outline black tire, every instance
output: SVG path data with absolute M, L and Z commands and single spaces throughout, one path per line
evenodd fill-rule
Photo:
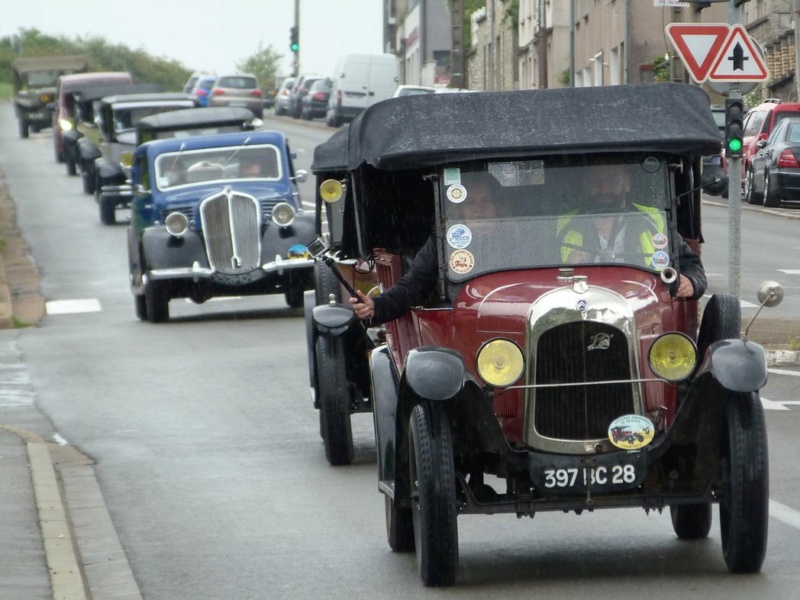
M 147 321 L 147 305 L 146 298 L 144 294 L 134 294 L 135 315 L 139 320 L 143 321 Z
M 719 510 L 723 555 L 729 571 L 733 573 L 755 573 L 760 571 L 765 557 L 768 534 L 769 481 L 767 439 L 763 409 L 758 392 L 729 395 L 727 410 L 727 433 L 724 449 L 727 460 L 727 481 L 720 502 Z
M 65 147 L 65 155 L 66 171 L 68 176 L 77 176 L 77 161 L 75 155 L 74 149 L 69 147 Z
M 388 543 L 393 552 L 401 553 L 412 552 L 415 548 L 413 521 L 412 511 L 408 508 L 398 508 L 390 497 L 386 494 L 385 499 L 385 511 L 387 538 Z
M 87 165 L 82 168 L 82 177 L 83 189 L 84 193 L 89 195 L 93 195 L 95 191 L 96 179 L 96 174 L 93 165 Z
M 316 301 L 317 305 L 328 304 L 330 295 L 333 294 L 335 302 L 341 302 L 341 293 L 340 284 L 330 267 L 323 263 L 317 262 L 314 268 Z
M 29 138 L 29 125 L 26 119 L 20 118 L 18 122 L 19 128 L 19 135 L 21 139 L 25 139 Z
M 164 290 L 162 285 L 154 281 L 149 281 L 145 287 L 145 313 L 149 322 L 154 323 L 161 323 L 169 320 L 169 299 Z
M 769 173 L 765 172 L 764 192 L 763 197 L 763 206 L 766 207 L 772 208 L 781 206 L 781 200 L 780 196 L 775 193 L 775 191 L 771 190 L 769 183 Z
M 320 383 L 319 395 L 320 409 L 320 425 L 327 459 L 332 466 L 340 466 L 352 463 L 354 455 L 351 420 L 351 400 L 350 387 L 346 377 L 346 366 L 342 337 L 320 336 L 316 343 L 316 356 L 318 379 Z
M 424 403 L 416 406 L 411 416 L 410 429 L 410 479 L 412 486 L 411 494 L 413 525 L 418 569 L 423 582 L 427 587 L 451 586 L 455 581 L 458 565 L 458 545 L 455 474 L 450 427 L 440 406 Z
M 739 300 L 732 294 L 714 294 L 706 305 L 703 314 L 698 336 L 698 357 L 701 362 L 706 351 L 711 344 L 724 339 L 739 339 L 741 332 L 741 309 Z
M 104 197 L 100 196 L 99 209 L 100 221 L 105 225 L 114 225 L 116 222 L 116 204 L 113 198 Z
M 710 532 L 712 521 L 712 511 L 710 503 L 703 503 L 687 505 L 670 506 L 670 511 L 673 528 L 678 538 L 685 540 L 690 540 L 706 538 Z
M 291 308 L 303 308 L 303 295 L 304 291 L 303 280 L 302 278 L 298 278 L 289 281 L 289 282 L 284 293 L 286 303 Z
M 748 172 L 745 180 L 744 197 L 748 204 L 755 205 L 760 203 L 760 196 L 756 193 L 754 185 L 754 174 L 752 168 Z

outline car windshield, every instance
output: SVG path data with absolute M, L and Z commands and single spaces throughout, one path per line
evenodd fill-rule
M 62 71 L 54 70 L 47 71 L 39 71 L 27 73 L 26 78 L 26 84 L 23 85 L 23 89 L 30 88 L 56 87 L 57 80 Z
M 224 183 L 237 179 L 252 179 L 270 181 L 282 180 L 283 174 L 278 147 L 271 145 L 207 148 L 199 150 L 170 152 L 158 156 L 155 162 L 155 170 L 157 186 L 161 191 L 177 187 L 220 181 Z
M 561 158 L 488 163 L 486 170 L 476 171 L 447 168 L 443 170 L 440 186 L 446 229 L 445 251 L 448 258 L 448 276 L 451 281 L 459 282 L 490 271 L 567 264 L 623 263 L 658 271 L 670 265 L 666 208 L 669 204 L 669 188 L 666 166 L 661 158 L 650 156 L 634 162 L 596 161 L 570 161 Z

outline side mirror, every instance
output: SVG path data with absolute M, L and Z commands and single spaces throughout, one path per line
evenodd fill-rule
M 298 183 L 302 183 L 306 181 L 308 176 L 308 175 L 307 171 L 303 170 L 300 170 L 296 171 L 295 176 L 291 179 L 294 181 Z
M 728 189 L 729 181 L 728 176 L 720 166 L 712 166 L 703 170 L 700 186 L 705 193 L 712 196 L 720 196 Z
M 765 140 L 759 140 L 757 143 L 757 147 L 760 149 L 764 148 L 767 144 L 767 141 Z

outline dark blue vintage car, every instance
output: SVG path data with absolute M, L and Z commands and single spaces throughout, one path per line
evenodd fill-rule
M 303 306 L 303 291 L 313 288 L 313 263 L 306 246 L 316 238 L 313 215 L 302 211 L 297 183 L 304 181 L 307 173 L 294 170 L 290 149 L 283 134 L 273 131 L 259 131 L 176 138 L 144 143 L 135 150 L 131 172 L 133 193 L 128 240 L 130 277 L 137 318 L 160 323 L 169 319 L 169 299 L 187 297 L 200 304 L 212 297 L 284 293 L 288 306 L 295 308 Z

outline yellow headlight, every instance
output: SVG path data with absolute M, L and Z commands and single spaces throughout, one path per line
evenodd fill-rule
M 332 179 L 329 179 L 322 182 L 319 189 L 320 196 L 325 202 L 334 203 L 338 201 L 344 194 L 344 187 L 340 182 Z
M 73 123 L 66 119 L 60 119 L 59 122 L 60 128 L 61 126 L 62 131 L 68 131 L 72 129 L 73 129 Z
M 657 376 L 668 381 L 679 381 L 687 378 L 695 370 L 697 355 L 695 345 L 686 335 L 679 333 L 668 333 L 659 337 L 651 346 L 648 357 L 650 367 Z
M 495 339 L 484 345 L 478 353 L 477 362 L 477 367 L 480 377 L 489 385 L 496 387 L 506 387 L 511 385 L 519 379 L 523 372 L 524 366 L 523 354 L 516 344 L 506 339 Z

